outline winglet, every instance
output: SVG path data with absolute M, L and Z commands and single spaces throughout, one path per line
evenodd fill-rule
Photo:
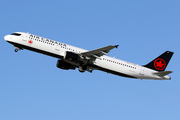
M 119 45 L 115 45 L 115 46 L 117 49 Z

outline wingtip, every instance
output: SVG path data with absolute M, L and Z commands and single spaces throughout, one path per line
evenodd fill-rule
M 115 45 L 115 46 L 117 49 L 119 45 Z

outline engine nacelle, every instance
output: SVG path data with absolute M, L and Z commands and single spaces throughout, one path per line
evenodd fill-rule
M 80 61 L 80 56 L 77 54 L 70 52 L 67 51 L 66 54 L 65 59 L 71 61 Z
M 56 66 L 61 69 L 68 70 L 70 69 L 75 70 L 77 68 L 73 66 L 73 65 L 61 60 L 59 60 L 58 59 L 57 64 Z

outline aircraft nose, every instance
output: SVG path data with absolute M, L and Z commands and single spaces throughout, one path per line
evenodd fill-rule
M 8 35 L 7 35 L 3 38 L 7 41 L 10 40 L 10 36 Z

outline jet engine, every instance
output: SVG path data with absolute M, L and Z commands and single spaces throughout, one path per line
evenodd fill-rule
M 56 67 L 57 65 L 57 67 L 65 70 L 69 70 L 70 69 L 75 70 L 77 68 L 75 67 L 71 64 L 61 60 L 58 60 L 57 63 Z

